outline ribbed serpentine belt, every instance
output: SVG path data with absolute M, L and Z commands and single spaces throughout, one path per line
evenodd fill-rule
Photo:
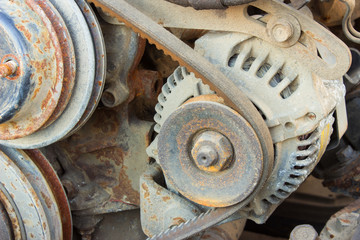
M 226 105 L 230 106 L 244 117 L 249 123 L 255 131 L 260 141 L 264 157 L 263 161 L 269 163 L 273 163 L 274 152 L 270 133 L 265 123 L 256 108 L 240 89 L 235 86 L 233 82 L 224 75 L 203 57 L 160 25 L 155 22 L 130 4 L 124 0 L 88 0 L 101 9 L 106 13 L 124 23 L 134 31 L 154 45 L 159 49 L 164 51 L 165 54 L 170 56 L 181 65 L 184 66 L 207 84 L 220 96 L 224 99 Z M 151 238 L 152 240 L 179 239 L 184 239 L 214 225 L 230 216 L 249 202 L 242 202 L 235 205 L 228 207 L 210 210 L 187 222 L 167 230 Z M 268 172 L 272 164 L 264 164 L 264 172 Z

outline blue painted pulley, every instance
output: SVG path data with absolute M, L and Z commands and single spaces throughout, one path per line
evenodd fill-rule
M 24 108 L 24 112 L 20 116 L 27 120 L 27 130 L 17 134 L 13 131 L 9 131 L 6 135 L 2 134 L 1 129 L 8 129 L 18 117 L 17 113 L 0 123 L 0 144 L 15 148 L 30 149 L 46 146 L 72 134 L 87 121 L 96 107 L 103 89 L 105 76 L 105 49 L 101 31 L 95 15 L 91 10 L 89 5 L 83 0 L 28 0 L 22 1 L 18 0 L 12 1 L 0 0 L 0 14 L 13 22 L 12 27 L 19 36 L 12 39 L 22 39 L 19 43 L 25 43 L 22 51 L 30 52 L 29 58 L 27 62 L 20 61 L 15 73 L 0 80 L 15 85 L 10 78 L 28 72 L 27 82 L 29 90 L 28 96 L 22 95 L 23 105 L 13 104 L 17 108 Z M 32 96 L 39 93 L 36 86 L 46 89 L 51 92 L 46 97 L 52 97 L 50 106 L 46 106 L 40 102 L 33 102 Z M 51 74 L 47 72 L 47 65 L 39 65 L 34 66 L 32 61 L 44 56 L 49 57 L 47 64 L 51 65 Z M 0 113 L 5 112 L 8 105 L 5 94 L 0 99 Z M 44 118 L 31 119 L 38 108 L 48 113 Z M 19 29 L 20 24 L 24 24 L 27 31 L 32 37 L 28 39 L 26 34 Z M 6 51 L 15 54 L 12 48 L 0 46 L 1 49 L 10 49 Z M 43 74 L 41 83 L 36 73 L 38 72 Z M 36 38 L 41 34 L 47 34 L 48 38 Z M 7 24 L 1 23 L 0 28 L 8 28 Z M 13 40 L 8 44 L 12 46 L 17 41 Z M 11 99 L 15 102 L 15 95 L 11 94 Z M 12 90 L 19 95 L 19 89 Z M 1 92 L 8 90 L 0 88 Z M 28 56 L 22 52 L 21 56 Z M 57 99 L 53 99 L 55 95 L 57 93 Z M 37 45 L 44 46 L 40 49 Z M 37 66 L 42 70 L 37 71 Z M 1 35 L 2 40 L 6 38 Z M 43 55 L 40 55 L 39 48 Z M 28 68 L 23 67 L 24 63 Z
M 1 68 L 6 68 L 12 62 L 15 72 L 0 79 L 0 139 L 5 140 L 20 138 L 30 134 L 41 128 L 52 114 L 56 106 L 61 94 L 64 73 L 63 66 L 63 59 L 59 41 L 49 19 L 41 8 L 32 1 L 7 1 L 1 0 L 0 5 L 0 48 Z

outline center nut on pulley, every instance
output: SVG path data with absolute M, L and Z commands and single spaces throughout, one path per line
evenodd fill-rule
M 0 0 L 0 109 L 0 144 L 18 148 L 34 148 L 48 145 L 60 139 L 74 131 L 85 122 L 95 108 L 100 96 L 104 83 L 105 63 L 104 46 L 100 29 L 94 14 L 88 4 L 83 0 L 72 1 L 68 0 L 16 0 L 12 1 Z
M 263 170 L 264 166 L 261 146 L 257 136 L 251 126 L 239 113 L 217 101 L 212 101 L 217 98 L 210 95 L 192 99 L 174 111 L 162 126 L 158 138 L 159 161 L 168 183 L 187 198 L 201 205 L 212 207 L 226 207 L 249 199 L 259 186 L 264 175 Z

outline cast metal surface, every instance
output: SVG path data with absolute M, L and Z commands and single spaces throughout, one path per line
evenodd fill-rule
M 70 217 L 66 197 L 64 202 L 58 202 L 59 198 L 55 197 L 60 195 L 64 196 L 65 193 L 61 186 L 57 189 L 53 188 L 54 184 L 47 181 L 49 176 L 45 177 L 43 173 L 55 175 L 54 171 L 49 164 L 46 169 L 42 169 L 43 165 L 41 166 L 35 164 L 30 157 L 23 152 L 1 146 L 1 162 L 3 173 L 0 180 L 1 182 L 0 188 L 1 190 L 0 199 L 8 215 L 12 225 L 13 234 L 16 239 L 71 239 L 72 234 L 71 225 L 71 217 L 69 222 L 64 221 L 62 218 Z M 59 180 L 55 178 L 56 183 L 59 187 Z
M 204 171 L 211 172 L 218 172 L 226 169 L 232 164 L 234 153 L 232 144 L 227 137 L 220 133 L 215 131 L 210 130 L 206 130 L 202 132 L 193 137 L 193 142 L 191 150 L 191 156 L 193 160 L 199 169 Z
M 73 43 L 69 32 L 64 21 L 58 12 L 55 8 L 50 2 L 46 1 L 38 1 L 36 2 L 39 6 L 45 13 L 47 18 L 49 18 L 57 36 L 61 48 L 63 64 L 63 83 L 60 97 L 54 111 L 50 117 L 42 127 L 45 128 L 57 119 L 62 113 L 65 109 L 70 99 L 75 82 L 76 67 L 75 60 L 75 56 Z
M 13 236 L 11 222 L 7 213 L 6 210 L 1 202 L 0 203 L 0 238 L 5 240 L 9 240 L 13 239 Z
M 155 0 L 151 1 L 141 0 L 132 0 L 128 2 L 150 18 L 165 27 L 192 29 L 201 29 L 217 31 L 237 32 L 249 34 L 272 44 L 283 47 L 282 51 L 284 55 L 297 59 L 298 63 L 305 65 L 309 65 L 310 70 L 322 78 L 327 79 L 340 79 L 350 66 L 351 60 L 347 46 L 338 39 L 330 32 L 304 14 L 285 4 L 279 1 L 258 0 L 244 5 L 228 8 L 218 15 L 218 10 L 206 10 L 200 11 L 175 5 L 162 0 Z M 301 27 L 301 32 L 328 49 L 334 57 L 336 61 L 327 61 L 317 56 L 312 55 L 301 42 L 289 41 L 281 43 L 273 41 L 271 36 L 267 32 L 267 19 L 255 19 L 249 15 L 247 11 L 250 5 L 268 13 L 268 17 L 274 17 L 286 14 L 290 15 L 289 22 L 294 17 Z
M 53 112 L 59 100 L 63 83 L 63 77 L 64 71 L 63 58 L 58 36 L 50 20 L 47 16 L 45 11 L 39 6 L 35 0 L 27 1 L 1 1 L 2 9 L 0 18 L 1 32 L 1 47 L 0 52 L 1 64 L 5 64 L 9 61 L 16 62 L 17 68 L 16 72 L 9 76 L 1 78 L 0 117 L 0 140 L 16 139 L 30 134 L 37 130 L 44 125 Z M 36 32 L 39 34 L 32 34 Z
M 103 10 L 109 13 L 113 12 L 114 15 L 114 8 L 115 10 L 115 16 L 117 12 L 118 14 L 119 20 L 124 19 L 124 17 L 126 21 L 124 22 L 129 23 L 129 21 L 133 24 L 135 23 L 135 19 L 133 21 L 129 20 L 132 19 L 127 17 L 131 17 L 130 16 L 126 16 L 126 13 L 122 11 L 121 11 L 120 7 L 118 8 L 115 7 L 120 5 L 115 5 L 118 3 L 113 3 L 114 5 L 111 4 L 111 2 L 108 2 L 107 6 L 104 6 L 104 4 L 98 4 L 98 1 L 94 1 L 97 6 L 101 6 Z M 166 49 L 170 50 L 169 49 L 168 47 L 164 49 L 155 39 L 155 42 L 153 37 L 152 42 L 153 42 L 157 43 L 157 46 L 166 51 L 164 52 L 167 53 L 169 52 Z M 139 24 L 135 24 L 135 30 L 139 31 L 139 29 L 143 29 L 144 25 Z M 136 9 L 128 10 L 129 10 L 128 12 L 136 13 L 135 14 L 136 18 L 136 19 L 140 19 L 141 15 L 137 15 L 136 11 L 131 11 Z M 147 33 L 142 36 L 149 38 L 149 34 L 154 37 L 151 33 L 150 31 L 144 31 Z M 126 7 L 130 7 L 125 4 L 122 4 L 123 9 L 124 11 Z M 176 231 L 176 228 L 172 229 L 167 233 Z M 183 225 L 183 228 L 187 226 L 189 226 L 189 224 L 187 225 Z M 149 22 L 149 19 L 147 19 L 147 22 Z M 226 98 L 225 96 L 225 100 L 229 100 Z M 221 92 L 219 91 L 216 92 L 220 92 L 220 96 L 221 94 Z M 153 30 L 157 28 L 152 28 Z M 131 16 L 134 18 L 134 15 Z M 190 68 L 190 70 L 194 70 L 192 69 Z M 175 59 L 177 59 L 176 56 Z M 326 140 L 323 141 L 326 142 Z M 214 89 L 217 90 L 219 89 Z M 130 8 L 131 9 L 131 5 Z
M 41 44 L 39 51 L 49 55 L 56 50 L 57 61 L 62 63 L 58 67 L 50 66 L 57 62 L 52 60 L 48 64 L 52 71 L 62 72 L 55 77 L 45 71 L 47 65 L 33 63 L 28 66 L 24 63 L 27 68 L 31 65 L 40 69 L 39 72 L 46 73 L 47 80 L 43 77 L 32 75 L 30 79 L 36 78 L 40 87 L 50 91 L 44 104 L 38 101 L 34 97 L 40 98 L 43 94 L 40 90 L 33 87 L 34 83 L 28 82 L 26 86 L 30 87 L 30 92 L 22 95 L 25 104 L 15 103 L 16 108 L 21 109 L 26 106 L 27 115 L 17 113 L 16 118 L 30 116 L 30 122 L 27 128 L 30 132 L 18 135 L 12 133 L 11 139 L 7 138 L 5 134 L 1 134 L 2 138 L 1 144 L 18 148 L 33 148 L 46 146 L 71 134 L 80 128 L 89 118 L 98 104 L 104 86 L 105 74 L 105 49 L 101 31 L 94 12 L 85 0 L 71 1 L 62 1 L 53 0 L 49 1 L 29 1 L 23 4 L 31 6 L 33 10 L 28 7 L 22 16 L 13 15 L 14 20 L 26 23 L 30 26 L 32 21 L 25 19 L 32 11 L 40 16 L 42 21 L 37 24 L 37 28 L 42 28 L 49 37 L 44 36 L 37 39 L 32 39 L 34 35 L 29 34 L 24 36 L 29 38 L 27 47 L 33 51 L 37 51 L 32 43 Z M 51 112 L 47 115 L 45 122 L 36 114 L 35 107 L 41 108 L 44 113 Z M 30 75 L 29 71 L 19 63 L 18 72 Z M 7 84 L 2 84 L 3 91 L 8 83 L 21 84 L 21 80 L 13 81 L 8 80 Z M 5 127 L 8 134 L 15 125 L 12 120 L 11 127 Z M 51 86 L 52 82 L 63 84 L 56 87 Z M 9 104 L 6 100 L 2 99 L 2 104 Z M 20 4 L 16 2 L 7 4 L 13 5 Z M 40 58 L 35 56 L 29 56 L 33 59 Z M 53 99 L 56 95 L 59 95 L 57 99 Z M 31 121 L 32 117 L 37 121 Z M 4 61 L 11 59 L 7 57 Z M 17 96 L 13 94 L 13 99 Z M 7 11 L 11 10 L 10 6 Z
M 129 24 L 135 31 L 140 32 L 142 36 L 151 39 L 151 43 L 157 43 L 157 46 L 166 53 L 173 53 L 172 57 L 187 66 L 197 74 L 210 81 L 212 87 L 224 98 L 227 103 L 240 113 L 245 116 L 246 120 L 251 124 L 260 139 L 265 140 L 261 144 L 265 162 L 270 162 L 273 157 L 272 150 L 271 141 L 269 142 L 268 130 L 260 126 L 254 126 L 254 124 L 262 122 L 261 117 L 251 105 L 246 104 L 247 100 L 240 92 L 233 88 L 231 83 L 225 78 L 202 58 L 175 37 L 167 32 L 158 25 L 131 6 L 124 2 L 105 2 L 93 1 L 96 5 L 119 19 L 119 20 Z M 185 238 L 214 224 L 224 219 L 240 209 L 243 205 L 239 204 L 231 208 L 208 213 L 206 217 L 201 219 L 205 221 L 197 221 L 192 224 L 183 225 L 183 228 L 173 228 L 171 232 L 166 232 L 169 234 L 176 233 Z
M 26 0 L 33 11 L 49 20 L 46 25 L 51 41 L 58 41 L 57 51 L 62 55 L 63 67 L 62 85 L 59 98 L 50 117 L 29 135 L 14 140 L 6 139 L 0 143 L 11 147 L 28 148 L 42 147 L 60 141 L 41 151 L 35 150 L 3 150 L 7 162 L 15 161 L 15 165 L 2 164 L 23 173 L 36 166 L 35 172 L 24 176 L 22 187 L 35 190 L 22 199 L 40 203 L 28 212 L 7 190 L 15 191 L 7 184 L 11 177 L 0 178 L 8 186 L 0 190 L 0 231 L 7 239 L 11 234 L 19 238 L 31 233 L 42 239 L 71 239 L 71 226 L 75 227 L 83 239 L 101 238 L 104 233 L 96 233 L 104 223 L 107 213 L 141 208 L 143 230 L 152 239 L 183 239 L 194 235 L 194 239 L 220 238 L 226 235 L 215 230 L 198 233 L 227 218 L 247 217 L 259 223 L 264 222 L 281 202 L 300 185 L 312 170 L 325 150 L 332 130 L 334 112 L 339 139 L 344 133 L 344 108 L 337 105 L 343 97 L 342 82 L 335 80 L 343 73 L 349 62 L 348 52 L 343 44 L 309 18 L 280 2 L 260 0 L 222 10 L 207 10 L 197 11 L 157 0 L 90 0 L 92 7 L 84 0 L 69 1 L 55 0 Z M 139 65 L 146 43 L 145 39 L 188 69 L 180 68 L 162 85 L 163 73 L 155 60 L 146 55 Z M 6 58 L 0 67 L 4 72 L 2 79 L 16 84 L 24 67 L 18 59 Z M 225 8 L 240 2 L 231 0 L 204 2 L 186 1 L 199 8 Z M 21 218 L 37 210 L 40 226 L 31 226 Z M 234 31 L 238 33 L 207 34 L 195 43 L 196 52 L 185 44 L 193 46 L 192 40 L 201 37 L 208 30 Z M 157 135 L 152 135 L 151 116 L 162 86 L 155 118 Z M 146 151 L 163 167 L 165 183 L 159 167 L 146 156 L 145 147 L 156 137 Z M 105 20 L 98 21 L 92 8 L 96 6 Z M 304 1 L 292 1 L 292 6 L 303 7 Z M 182 37 L 183 42 L 167 31 L 163 27 Z M 179 17 L 193 17 L 191 21 L 179 21 Z M 107 85 L 105 81 L 106 58 L 110 63 L 107 67 Z M 74 219 L 72 224 L 68 203 L 72 208 Z M 68 192 L 66 197 L 57 175 Z M 255 8 L 262 16 L 251 16 Z M 154 168 L 142 175 L 147 165 Z M 102 104 L 97 108 L 103 88 Z M 56 174 L 49 162 L 56 168 Z
M 356 200 L 356 201 L 352 203 L 343 209 L 336 213 L 329 219 L 324 228 L 321 232 L 319 238 L 322 240 L 332 239 L 337 240 L 355 240 L 360 238 L 360 231 L 359 227 L 360 215 L 360 200 Z
M 250 36 L 233 34 L 209 33 L 195 43 L 195 49 L 201 52 L 232 79 L 236 85 L 243 89 L 250 99 L 255 103 L 262 113 L 265 120 L 269 125 L 277 149 L 277 163 L 271 177 L 245 212 L 250 218 L 258 222 L 264 222 L 281 202 L 285 198 L 289 196 L 310 173 L 322 155 L 329 140 L 333 119 L 330 115 L 332 110 L 341 99 L 343 90 L 341 81 L 329 86 L 325 80 L 323 88 L 317 89 L 313 88 L 313 93 L 309 92 L 314 81 L 311 74 L 306 74 L 305 70 L 300 72 L 292 81 L 281 82 L 286 78 L 287 72 L 294 74 L 293 70 L 288 70 L 284 67 L 273 67 L 279 61 L 285 63 L 288 59 L 281 60 L 281 53 L 276 54 L 276 49 L 261 43 L 253 45 Z M 197 91 L 204 88 L 195 77 L 183 70 L 178 69 L 170 76 L 159 97 L 159 103 L 156 108 L 157 114 L 154 119 L 157 123 L 155 130 L 159 129 L 178 106 L 191 97 L 200 95 L 204 90 Z M 307 102 L 303 106 L 304 110 L 303 121 L 298 116 L 293 118 L 299 121 L 293 125 L 287 122 L 291 118 L 288 104 L 293 104 L 295 109 L 299 110 L 299 102 L 304 100 L 296 100 L 297 97 L 303 96 L 306 92 L 307 99 L 320 104 L 316 106 Z M 157 137 L 148 149 L 149 155 L 157 159 L 160 152 L 158 139 Z M 282 129 L 274 126 L 270 122 L 279 122 L 281 118 L 286 119 Z M 322 96 L 331 96 L 326 104 L 319 99 L 310 98 L 319 96 L 319 90 Z M 213 49 L 218 50 L 220 45 L 225 47 L 219 52 Z M 302 91 L 305 93 L 298 95 L 297 91 Z M 287 102 L 282 110 L 282 102 Z M 303 134 L 313 131 L 309 136 Z M 315 108 L 309 111 L 309 105 Z M 292 87 L 291 83 L 295 83 L 296 88 Z M 258 101 L 259 96 L 264 101 Z M 241 46 L 241 42 L 248 42 Z M 321 85 L 323 80 L 318 79 Z M 187 83 L 185 88 L 183 81 Z M 318 126 L 318 130 L 312 130 Z M 266 47 L 266 50 L 259 46 Z M 175 124 L 171 124 L 174 129 Z M 177 143 L 183 141 L 173 141 Z M 230 46 L 234 46 L 235 50 Z
M 101 27 L 94 12 L 88 3 L 84 0 L 75 0 L 81 10 L 84 16 L 91 34 L 94 46 L 95 60 L 95 71 L 94 82 L 92 92 L 87 106 L 81 118 L 73 128 L 67 135 L 68 136 L 72 134 L 82 127 L 88 120 L 91 116 L 95 110 L 99 103 L 102 95 L 105 84 L 106 72 L 106 53 L 105 44 Z
M 172 192 L 160 185 L 164 183 L 162 172 L 160 166 L 155 164 L 149 166 L 145 173 L 141 176 L 140 185 L 140 208 L 142 229 L 147 236 L 153 236 L 160 232 L 164 231 L 173 226 L 183 223 L 195 217 L 201 213 L 200 209 L 188 200 L 184 199 L 176 193 Z M 163 208 L 159 208 L 161 203 L 165 203 L 167 207 Z
M 255 133 L 243 117 L 231 109 L 220 103 L 200 101 L 188 103 L 178 108 L 164 123 L 159 134 L 158 148 L 159 154 L 159 162 L 169 183 L 184 196 L 193 201 L 204 206 L 219 207 L 229 206 L 246 200 L 258 186 L 260 179 L 264 177 L 263 168 L 263 158 L 260 144 Z M 229 161 L 227 169 L 223 169 L 216 165 L 208 166 L 209 170 L 199 166 L 201 159 L 193 159 L 193 156 L 199 154 L 200 158 L 204 156 L 199 152 L 202 143 L 197 141 L 207 141 L 207 145 L 212 143 L 208 140 L 215 141 L 217 139 L 211 136 L 205 140 L 200 138 L 205 138 L 209 131 L 224 136 L 232 145 L 229 150 L 234 152 L 234 160 L 230 156 L 221 156 L 226 154 L 220 153 L 220 149 L 214 150 L 214 154 L 219 156 L 217 161 Z M 192 148 L 196 153 L 190 154 Z
M 91 35 L 83 15 L 76 3 L 72 1 L 62 1 L 52 0 L 51 2 L 61 15 L 65 22 L 73 41 L 76 58 L 76 80 L 73 92 L 70 101 L 62 115 L 48 127 L 40 130 L 26 137 L 10 141 L 3 141 L 0 143 L 12 147 L 23 148 L 33 148 L 45 146 L 62 138 L 75 126 L 82 115 L 89 101 L 93 85 L 94 77 L 95 65 L 94 50 Z
M 129 25 L 134 31 L 140 33 L 141 36 L 147 39 L 152 43 L 156 44 L 158 48 L 163 50 L 165 54 L 170 54 L 172 58 L 187 67 L 208 84 L 224 99 L 226 104 L 232 107 L 246 119 L 254 129 L 260 140 L 265 161 L 272 162 L 273 156 L 273 148 L 271 144 L 270 135 L 258 112 L 245 96 L 219 71 L 213 68 L 211 64 L 199 55 L 192 49 L 138 10 L 124 1 L 110 1 L 106 2 L 100 1 L 90 1 L 113 16 Z

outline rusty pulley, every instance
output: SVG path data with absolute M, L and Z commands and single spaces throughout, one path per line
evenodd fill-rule
M 72 237 L 72 222 L 69 204 L 65 192 L 59 179 L 55 171 L 43 154 L 37 150 L 29 150 L 26 152 L 2 146 L 0 146 L 0 165 L 2 172 L 0 179 L 0 219 L 2 222 L 0 225 L 0 239 L 9 239 L 7 236 L 11 236 L 10 239 L 58 239 L 70 240 Z
M 18 148 L 34 148 L 48 145 L 70 134 L 84 124 L 95 108 L 103 88 L 105 67 L 105 51 L 101 32 L 94 14 L 88 5 L 84 0 L 71 1 L 49 0 L 42 0 L 10 1 L 0 0 L 2 8 L 0 14 L 0 56 L 1 60 L 0 71 L 0 144 Z
M 239 114 L 230 108 L 220 103 L 209 101 L 196 101 L 185 104 L 172 113 L 161 128 L 158 145 L 159 155 L 159 161 L 168 182 L 178 191 L 189 199 L 201 205 L 213 207 L 221 207 L 230 206 L 248 199 L 259 186 L 260 179 L 264 178 L 264 166 L 262 149 L 257 136 L 246 120 Z

